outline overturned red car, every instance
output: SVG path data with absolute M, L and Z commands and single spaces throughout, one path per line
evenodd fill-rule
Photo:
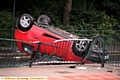
M 80 37 L 70 33 L 66 31 L 53 26 L 52 24 L 51 26 L 51 19 L 46 15 L 40 15 L 37 20 L 38 21 L 34 21 L 33 17 L 31 15 L 27 14 L 24 14 L 20 16 L 20 18 L 16 21 L 15 32 L 14 37 L 16 41 L 16 43 L 20 51 L 30 56 L 38 52 L 39 54 L 38 53 L 39 58 L 44 58 L 40 56 L 44 56 L 47 55 L 50 57 L 56 57 L 56 60 L 67 61 L 74 61 L 78 62 L 82 61 L 83 57 L 84 59 L 89 52 L 89 54 L 87 58 L 86 58 L 85 62 L 92 61 L 97 62 L 101 62 L 102 59 L 106 60 L 105 61 L 109 59 L 109 55 L 106 49 L 105 49 L 103 53 L 103 41 L 101 37 L 94 37 L 90 39 L 89 39 L 85 37 Z M 101 55 L 104 53 L 104 56 Z M 39 44 L 39 42 L 40 43 L 40 47 Z M 39 46 L 39 49 L 38 47 Z

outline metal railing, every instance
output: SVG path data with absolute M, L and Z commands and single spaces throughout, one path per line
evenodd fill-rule
M 0 32 L 0 67 L 14 67 L 26 65 L 29 65 L 29 61 L 31 57 L 32 56 L 28 56 L 22 52 L 20 52 L 15 43 L 17 42 L 13 39 L 13 35 L 11 35 L 11 32 L 14 30 L 0 30 L 1 34 Z M 120 66 L 120 35 L 119 37 L 120 31 L 115 31 L 115 32 L 111 34 L 107 34 L 110 32 L 108 31 L 89 31 L 85 30 L 83 31 L 79 30 L 75 31 L 71 30 L 72 31 L 68 31 L 76 35 L 78 35 L 82 37 L 85 37 L 90 38 L 94 36 L 102 36 L 104 41 L 104 48 L 107 48 L 109 55 L 109 60 L 104 64 L 115 66 Z M 41 61 L 43 62 L 40 62 L 40 64 L 46 63 L 45 64 L 53 63 L 53 59 L 52 62 L 50 59 L 45 62 Z M 67 63 L 75 63 L 74 61 L 68 61 Z M 47 55 L 42 56 L 45 57 L 51 57 L 51 56 Z M 56 63 L 60 63 L 61 65 L 61 62 L 60 61 L 56 61 Z M 66 63 L 67 62 L 66 61 L 62 61 L 62 63 Z M 53 56 L 52 55 L 52 59 L 56 57 Z
M 108 65 L 116 66 L 120 66 L 120 30 L 111 31 L 107 30 L 98 30 L 94 31 L 90 30 L 82 30 L 84 31 L 80 30 L 69 30 L 69 32 L 76 34 L 80 36 L 81 36 L 85 37 L 83 36 L 87 37 L 98 36 L 102 36 L 104 41 L 104 47 L 108 50 L 109 56 L 109 60 L 105 63 Z
M 6 30 L 0 30 L 0 67 L 15 67 L 23 65 L 26 65 L 26 61 L 27 63 L 30 57 L 25 54 L 21 52 L 20 52 L 15 43 L 15 41 L 12 41 L 13 36 L 12 33 L 13 32 L 15 31 L 13 30 L 8 30 L 10 29 Z M 4 39 L 8 39 L 9 40 L 4 40 Z

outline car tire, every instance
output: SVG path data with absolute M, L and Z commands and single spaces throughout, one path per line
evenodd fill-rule
M 88 46 L 88 41 L 74 41 L 72 48 L 73 53 L 77 56 L 82 57 L 84 53 L 85 53 Z M 80 37 L 82 38 L 78 38 L 81 39 L 87 39 L 83 37 Z
M 99 49 L 102 48 L 103 48 L 103 39 L 100 37 L 94 37 L 92 38 L 93 40 L 91 44 L 91 49 L 98 49 L 99 47 Z
M 88 61 L 89 60 L 93 62 L 101 62 L 102 58 L 102 57 L 99 56 L 102 55 L 103 45 L 103 39 L 100 37 L 94 37 L 90 47 L 90 53 L 88 57 Z M 107 53 L 106 51 L 105 56 Z
M 17 20 L 16 25 L 17 28 L 22 31 L 26 31 L 30 30 L 33 24 L 34 24 L 34 20 L 32 16 L 28 14 L 22 14 L 24 15 L 20 15 L 22 16 Z
M 50 25 L 51 23 L 51 19 L 46 15 L 40 15 L 37 20 L 37 23 L 40 27 L 40 25 Z

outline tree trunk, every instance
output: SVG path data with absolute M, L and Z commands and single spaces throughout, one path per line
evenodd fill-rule
M 64 4 L 64 8 L 63 19 L 63 24 L 69 24 L 70 18 L 70 14 L 69 16 L 72 6 L 72 0 L 65 0 Z

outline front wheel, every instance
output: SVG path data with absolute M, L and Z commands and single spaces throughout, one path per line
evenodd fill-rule
M 107 49 L 105 48 L 104 52 L 103 52 L 103 48 L 104 48 L 103 42 L 104 43 L 103 39 L 101 37 L 95 37 L 95 38 L 94 37 L 92 43 L 91 43 L 91 47 L 90 47 L 90 55 L 88 56 L 88 60 L 93 61 L 93 62 L 102 62 L 102 59 L 104 59 L 105 62 L 107 60 L 109 59 L 109 55 Z M 105 53 L 103 54 L 103 53 Z M 103 56 L 104 55 L 104 56 Z
M 74 41 L 72 48 L 73 52 L 76 56 L 82 57 L 88 46 L 88 41 L 84 40 L 76 40 L 78 41 Z M 78 38 L 81 39 L 87 39 L 85 38 Z

